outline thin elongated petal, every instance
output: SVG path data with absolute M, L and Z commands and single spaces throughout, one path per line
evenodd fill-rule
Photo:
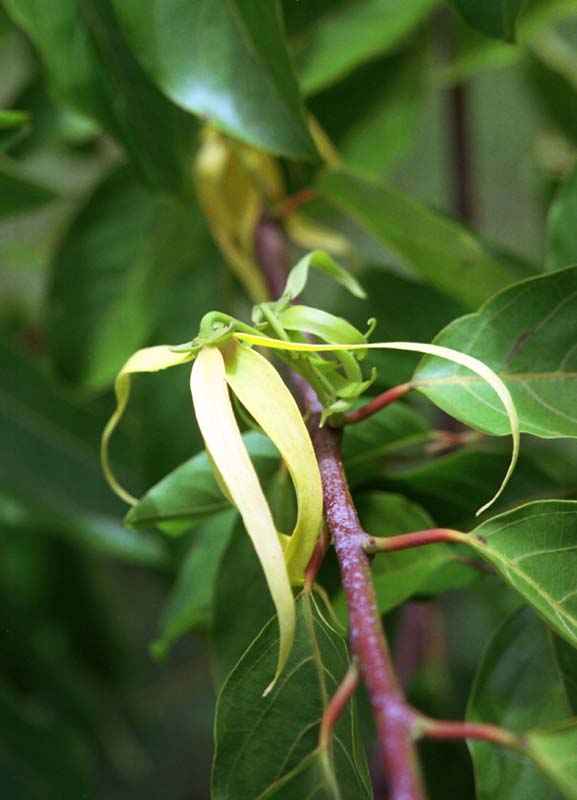
M 115 383 L 115 392 L 117 404 L 115 411 L 104 429 L 101 440 L 101 460 L 104 473 L 109 484 L 115 493 L 126 502 L 133 506 L 137 503 L 137 499 L 126 491 L 116 480 L 109 463 L 109 444 L 111 436 L 118 424 L 126 408 L 130 393 L 130 376 L 135 373 L 154 372 L 188 362 L 194 358 L 196 354 L 173 352 L 168 344 L 138 350 L 129 358 L 117 376 Z
M 235 338 L 240 341 L 273 349 L 306 352 L 329 352 L 341 350 L 386 349 L 416 352 L 436 356 L 464 366 L 484 379 L 494 390 L 503 404 L 509 419 L 513 441 L 513 450 L 510 464 L 503 481 L 494 497 L 477 511 L 477 515 L 483 513 L 496 501 L 503 491 L 515 467 L 518 458 L 520 442 L 519 423 L 517 412 L 511 396 L 506 386 L 496 373 L 482 362 L 473 357 L 452 349 L 432 344 L 409 342 L 385 342 L 362 344 L 323 345 L 288 342 L 250 334 L 236 333 Z
M 296 402 L 276 370 L 263 356 L 241 345 L 237 345 L 225 354 L 226 380 L 234 393 L 279 450 L 289 470 L 294 486 L 298 509 L 297 522 L 285 550 L 285 557 L 291 583 L 295 584 L 302 583 L 306 567 L 311 556 L 321 527 L 323 504 L 321 478 L 309 435 Z
M 295 606 L 282 548 L 271 513 L 257 476 L 242 439 L 233 411 L 227 387 L 223 356 L 217 347 L 205 347 L 199 353 L 191 371 L 191 392 L 197 420 L 208 451 L 233 502 L 240 514 L 263 568 L 277 613 L 280 633 L 280 643 L 277 670 L 273 681 L 266 691 L 268 692 L 283 669 L 291 649 L 295 631 Z

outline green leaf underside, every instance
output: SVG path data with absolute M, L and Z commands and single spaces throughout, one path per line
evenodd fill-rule
M 303 797 L 329 798 L 336 800 L 339 796 L 333 788 L 336 782 L 342 798 L 371 798 L 365 759 L 359 744 L 354 702 L 348 704 L 335 729 L 333 757 L 321 758 L 317 750 L 319 723 L 327 703 L 347 670 L 348 659 L 345 641 L 327 622 L 327 611 L 319 607 L 317 599 L 303 594 L 297 601 L 297 632 L 292 652 L 284 673 L 267 698 L 261 698 L 263 679 L 274 664 L 278 647 L 278 632 L 274 620 L 267 624 L 231 672 L 219 695 L 216 722 L 216 748 L 212 788 L 214 800 L 254 800 L 258 798 L 289 798 L 291 791 L 303 791 Z
M 531 503 L 499 516 L 480 525 L 469 536 L 469 542 L 481 556 L 493 565 L 509 585 L 519 593 L 524 599 L 558 634 L 577 648 L 577 501 L 550 500 Z
M 366 61 L 391 50 L 413 29 L 421 22 L 434 4 L 434 0 L 406 0 L 400 5 L 394 0 L 360 0 L 353 4 L 339 3 L 317 19 L 297 37 L 294 43 L 294 49 L 301 86 L 305 94 L 312 94 L 338 80 Z
M 411 197 L 388 185 L 374 182 L 343 171 L 326 171 L 321 175 L 317 186 L 324 199 L 383 245 L 406 266 L 442 291 L 462 302 L 469 308 L 474 308 L 513 280 L 515 275 L 495 259 L 485 247 L 461 224 L 443 216 Z
M 178 535 L 183 533 L 201 520 L 230 508 L 230 502 L 223 494 L 215 480 L 207 453 L 203 451 L 175 469 L 144 494 L 137 504 L 130 509 L 124 521 L 128 525 L 137 528 L 155 526 L 169 534 Z M 279 453 L 268 438 L 256 432 L 252 431 L 243 435 L 244 444 L 262 483 L 271 477 L 279 462 Z
M 547 438 L 563 436 L 577 438 L 577 416 L 575 412 L 575 396 L 577 389 L 577 266 L 562 271 L 525 280 L 503 291 L 483 306 L 479 312 L 461 318 L 448 325 L 435 339 L 435 343 L 455 348 L 478 358 L 494 370 L 508 387 L 518 412 L 521 431 Z M 501 435 L 507 432 L 507 421 L 499 408 L 477 378 L 434 358 L 425 357 L 414 374 L 420 390 L 449 414 L 486 432 Z
M 208 120 L 227 132 L 265 150 L 290 157 L 310 159 L 315 157 L 315 149 L 306 126 L 302 105 L 284 38 L 278 0 L 259 0 L 249 4 L 234 0 L 222 4 L 203 0 L 113 0 L 123 29 L 137 57 L 156 84 L 178 105 Z M 266 126 L 262 121 L 266 108 Z
M 528 735 L 529 747 L 532 757 L 543 771 L 568 800 L 577 800 L 577 720 L 572 720 L 556 727 L 556 728 L 533 732 Z
M 470 697 L 467 713 L 467 721 L 492 723 L 522 734 L 534 727 L 553 726 L 577 712 L 577 694 L 574 675 L 577 669 L 577 653 L 562 640 L 558 639 L 539 618 L 528 609 L 520 609 L 498 629 L 485 651 Z M 493 746 L 486 743 L 470 740 L 469 745 L 473 761 L 478 800 L 524 800 L 528 798 L 558 800 L 563 796 L 556 791 L 542 769 L 528 755 Z

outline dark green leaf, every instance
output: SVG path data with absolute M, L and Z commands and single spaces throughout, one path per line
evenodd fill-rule
M 45 205 L 56 198 L 56 194 L 51 188 L 42 185 L 26 177 L 17 167 L 6 161 L 1 161 L 0 166 L 0 218 L 13 216 L 32 209 Z
M 497 632 L 489 644 L 478 671 L 469 702 L 467 717 L 468 721 L 492 723 L 522 734 L 531 728 L 558 722 L 577 711 L 577 696 L 570 700 L 570 692 L 575 690 L 570 683 L 577 667 L 577 655 L 562 641 L 553 636 L 541 620 L 527 609 L 522 609 L 514 614 Z M 540 800 L 544 798 L 555 800 L 559 797 L 549 782 L 527 756 L 480 742 L 470 741 L 469 746 L 472 754 L 479 800 Z M 572 662 L 561 668 L 561 657 Z
M 231 0 L 225 3 L 211 3 L 204 0 L 114 0 L 123 29 L 137 56 L 154 81 L 178 105 L 201 116 L 224 130 L 262 149 L 290 157 L 311 159 L 315 157 L 315 149 L 307 129 L 298 89 L 285 42 L 278 0 L 259 0 L 249 3 Z
M 216 722 L 216 751 L 213 774 L 213 800 L 250 800 L 262 796 L 271 798 L 286 797 L 289 790 L 306 791 L 305 797 L 346 798 L 371 798 L 365 759 L 359 746 L 354 703 L 350 702 L 336 726 L 332 754 L 326 754 L 325 769 L 321 770 L 314 754 L 318 745 L 319 723 L 326 705 L 348 668 L 348 655 L 344 640 L 327 622 L 327 610 L 319 607 L 316 598 L 303 595 L 297 600 L 297 632 L 290 658 L 281 677 L 269 695 L 263 699 L 262 694 L 274 673 L 278 640 L 276 618 L 268 623 L 231 672 L 219 695 Z
M 431 438 L 431 431 L 425 419 L 405 403 L 394 403 L 378 413 L 359 423 L 345 427 L 342 450 L 349 483 L 353 486 L 375 477 L 375 473 L 386 461 L 387 456 L 397 450 L 413 444 L 425 442 Z
M 557 270 L 577 262 L 577 227 L 575 223 L 577 216 L 577 167 L 567 177 L 558 190 L 549 211 L 548 224 L 549 239 L 548 244 L 547 267 L 551 270 Z
M 566 40 L 554 31 L 546 31 L 530 42 L 530 56 L 526 61 L 528 76 L 538 99 L 549 118 L 574 145 L 577 141 L 577 123 L 571 110 L 577 100 L 577 69 L 574 56 L 574 43 Z
M 190 158 L 197 128 L 194 119 L 176 107 L 151 83 L 128 49 L 119 32 L 110 0 L 61 0 L 55 5 L 48 0 L 8 0 L 6 7 L 14 19 L 26 32 L 39 50 L 45 66 L 52 91 L 59 99 L 79 112 L 96 121 L 121 142 L 141 172 L 152 185 L 183 191 L 190 185 Z
M 373 182 L 345 172 L 330 171 L 322 174 L 318 184 L 319 191 L 328 203 L 350 219 L 384 246 L 407 267 L 450 296 L 473 308 L 514 279 L 514 273 L 502 264 L 460 223 L 445 217 L 429 208 L 416 199 L 386 184 Z
M 577 501 L 550 500 L 531 503 L 496 517 L 477 527 L 470 535 L 470 544 L 480 555 L 494 566 L 509 585 L 517 591 L 524 599 L 557 633 L 577 648 Z
M 127 358 L 144 343 L 158 321 L 157 315 L 168 287 L 182 269 L 190 265 L 191 254 L 205 234 L 196 209 L 181 205 L 167 197 L 149 190 L 136 180 L 127 169 L 122 169 L 111 174 L 98 189 L 73 223 L 55 256 L 50 294 L 49 323 L 48 333 L 52 353 L 59 374 L 66 380 L 91 391 L 109 386 Z
M 352 4 L 341 1 L 317 18 L 306 30 L 300 32 L 294 43 L 294 49 L 301 85 L 305 94 L 312 94 L 342 78 L 358 66 L 396 47 L 426 16 L 434 5 L 434 0 L 406 0 L 400 5 L 394 0 L 361 0 Z
M 211 644 L 212 664 L 215 686 L 219 688 L 263 626 L 274 613 L 274 608 L 260 562 L 240 520 L 235 528 L 231 539 L 221 560 L 215 583 L 217 589 L 215 593 L 212 620 Z
M 517 20 L 525 5 L 527 5 L 527 0 L 450 0 L 470 26 L 481 31 L 488 36 L 512 42 L 515 40 L 515 31 Z
M 128 513 L 125 520 L 126 524 L 136 528 L 154 525 L 167 533 L 177 535 L 182 533 L 204 518 L 230 508 L 230 503 L 223 495 L 214 478 L 207 454 L 203 451 L 178 467 L 148 491 Z M 257 471 L 262 480 L 264 476 L 271 474 L 278 465 L 279 456 L 277 450 L 268 438 L 255 432 L 250 432 L 244 435 L 245 444 Z
M 577 437 L 577 422 L 574 399 L 577 386 L 577 267 L 526 280 L 512 286 L 491 299 L 478 313 L 463 317 L 453 322 L 436 337 L 435 343 L 456 349 L 476 357 L 493 369 L 507 385 L 518 412 L 521 431 L 547 438 L 563 436 Z M 427 357 L 421 362 L 414 375 L 423 392 L 449 414 L 486 432 L 502 435 L 510 431 L 507 417 L 492 389 L 466 370 L 439 359 Z
M 194 532 L 190 548 L 178 573 L 162 617 L 160 636 L 153 645 L 154 653 L 159 656 L 164 656 L 175 642 L 188 631 L 195 628 L 205 628 L 211 624 L 215 590 L 218 591 L 215 581 L 222 555 L 229 543 L 237 517 L 235 511 L 229 510 L 206 520 Z

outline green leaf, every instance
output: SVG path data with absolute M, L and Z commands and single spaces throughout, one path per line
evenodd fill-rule
M 240 520 L 234 529 L 228 545 L 221 559 L 215 583 L 217 588 L 213 600 L 211 639 L 211 649 L 212 667 L 215 685 L 218 690 L 250 644 L 274 613 L 274 608 L 259 561 Z
M 300 32 L 294 43 L 294 50 L 301 86 L 305 94 L 312 94 L 341 79 L 356 67 L 394 48 L 418 25 L 423 21 L 434 6 L 434 0 L 406 0 L 400 5 L 394 0 L 361 0 L 351 5 L 341 0 L 320 16 L 305 30 Z
M 511 42 L 515 41 L 515 32 L 517 20 L 526 5 L 528 5 L 527 0 L 450 0 L 469 25 L 481 31 L 488 36 L 505 40 Z
M 439 457 L 427 463 L 404 468 L 374 466 L 374 480 L 379 479 L 386 488 L 403 493 L 427 508 L 440 526 L 461 528 L 470 526 L 476 508 L 497 482 L 506 467 L 507 457 L 506 453 L 492 450 L 470 449 Z M 543 471 L 535 460 L 522 455 L 510 483 L 496 505 L 497 510 L 506 510 L 512 506 L 548 495 L 554 497 L 558 492 L 558 484 Z
M 316 154 L 306 123 L 297 85 L 286 46 L 278 0 L 260 0 L 250 3 L 231 0 L 226 3 L 207 3 L 200 0 L 114 0 L 123 29 L 136 55 L 157 85 L 178 105 L 201 116 L 221 129 L 262 149 L 288 157 L 312 159 Z M 266 125 L 261 119 L 266 108 Z
M 350 702 L 336 726 L 333 752 L 324 754 L 322 776 L 307 759 L 316 759 L 320 718 L 348 667 L 348 656 L 344 640 L 327 622 L 327 613 L 314 597 L 302 594 L 297 602 L 297 635 L 286 671 L 269 696 L 261 698 L 263 678 L 273 669 L 278 645 L 278 635 L 275 619 L 268 623 L 231 672 L 219 695 L 215 728 L 216 744 L 212 791 L 214 800 L 253 800 L 257 797 L 286 797 L 290 787 L 306 790 L 306 797 L 327 797 L 335 800 L 339 796 L 358 799 L 371 797 L 365 760 L 359 745 L 354 701 Z
M 408 268 L 448 295 L 473 308 L 514 279 L 514 274 L 495 259 L 491 253 L 462 225 L 430 209 L 414 198 L 386 184 L 373 182 L 343 171 L 325 171 L 318 181 L 318 189 L 327 202 L 385 247 Z
M 316 250 L 301 258 L 298 262 L 290 271 L 283 293 L 283 298 L 286 296 L 292 300 L 300 296 L 307 284 L 310 269 L 313 268 L 327 275 L 344 287 L 357 298 L 365 299 L 367 294 L 352 274 L 333 259 L 326 253 L 320 250 Z
M 30 120 L 29 112 L 13 110 L 0 110 L 0 151 L 5 150 L 20 139 L 28 131 Z
M 171 535 L 180 535 L 202 520 L 230 508 L 230 503 L 217 485 L 207 453 L 203 451 L 175 469 L 145 493 L 135 506 L 131 508 L 124 520 L 125 524 L 138 529 L 153 526 Z M 243 435 L 244 443 L 261 482 L 272 475 L 279 462 L 279 453 L 268 438 L 255 432 L 250 432 Z
M 530 56 L 526 63 L 528 77 L 539 101 L 550 120 L 574 145 L 577 141 L 577 124 L 570 108 L 576 103 L 577 89 L 577 66 L 575 60 L 574 43 L 553 30 L 548 30 L 530 41 Z
M 1 160 L 0 165 L 0 219 L 13 216 L 43 206 L 56 199 L 57 195 L 52 189 L 26 177 L 12 162 Z
M 180 272 L 190 267 L 190 254 L 206 234 L 195 211 L 145 187 L 126 168 L 111 173 L 99 187 L 69 228 L 55 256 L 49 296 L 48 332 L 50 348 L 59 376 L 68 382 L 89 390 L 98 390 L 110 385 L 121 366 L 133 352 L 144 344 L 158 321 L 164 295 Z
M 369 62 L 311 99 L 309 106 L 349 168 L 379 179 L 395 167 L 414 142 L 418 129 L 424 89 L 423 51 L 415 46 L 407 51 L 398 52 Z
M 486 560 L 494 566 L 509 586 L 516 590 L 524 599 L 558 634 L 577 648 L 577 501 L 550 500 L 531 503 L 496 517 L 477 527 L 467 538 L 468 543 Z
M 561 640 L 554 636 L 543 622 L 527 609 L 520 609 L 499 628 L 489 643 L 479 667 L 469 701 L 467 713 L 467 721 L 497 724 L 516 733 L 524 733 L 529 729 L 559 722 L 577 711 L 577 698 L 573 682 L 577 664 L 577 654 Z M 547 779 L 527 755 L 471 740 L 469 746 L 473 761 L 478 800 L 525 800 L 529 798 L 555 800 L 560 797 Z
M 577 267 L 522 281 L 503 291 L 483 306 L 479 312 L 455 320 L 436 337 L 435 342 L 478 357 L 499 375 L 511 393 L 519 416 L 521 431 L 547 438 L 563 436 L 577 437 L 577 418 L 574 412 L 574 399 L 577 386 L 577 352 L 574 321 L 577 308 Z M 422 392 L 449 414 L 485 432 L 501 435 L 508 431 L 508 423 L 489 392 L 476 377 L 465 375 L 465 371 L 436 359 L 425 357 L 415 372 L 414 378 Z
M 221 558 L 230 541 L 238 516 L 234 511 L 229 510 L 208 519 L 194 531 L 190 548 L 177 574 L 176 581 L 172 589 L 163 612 L 159 637 L 152 645 L 154 654 L 161 657 L 165 656 L 173 644 L 188 631 L 197 628 L 205 629 L 210 626 L 215 593 L 218 589 L 216 579 Z
M 0 392 L 0 437 L 10 457 L 0 463 L 0 523 L 19 536 L 24 532 L 55 537 L 91 554 L 149 565 L 164 565 L 168 556 L 163 542 L 145 533 L 136 534 L 121 527 L 117 521 L 119 505 L 104 482 L 96 448 L 101 420 L 93 411 L 86 411 L 59 396 L 54 389 L 25 359 L 5 349 L 0 349 L 0 372 L 3 377 L 3 386 Z
M 342 447 L 342 453 L 349 484 L 354 487 L 366 480 L 370 481 L 380 473 L 388 455 L 402 448 L 430 440 L 432 433 L 429 426 L 424 418 L 405 403 L 396 402 L 365 420 L 350 426 L 345 426 Z
M 577 752 L 577 720 L 572 720 L 554 728 L 531 732 L 528 736 L 528 746 L 531 756 L 567 800 L 577 800 L 577 760 L 575 756 Z
M 459 562 L 457 553 L 451 546 L 441 543 L 425 548 L 379 554 L 373 559 L 372 568 L 373 583 L 376 593 L 379 612 L 383 614 L 400 605 L 415 595 L 435 595 L 450 589 L 466 586 L 476 579 L 477 575 L 467 564 Z M 392 536 L 436 527 L 434 521 L 425 509 L 401 495 L 384 492 L 371 492 L 357 496 L 357 506 L 363 529 L 373 536 Z M 336 613 L 345 617 L 346 605 L 341 591 L 334 603 Z
M 22 27 L 39 50 L 52 92 L 62 101 L 80 113 L 97 122 L 122 143 L 146 180 L 155 186 L 185 192 L 191 183 L 190 159 L 197 128 L 195 120 L 173 104 L 152 84 L 127 47 L 119 31 L 111 0 L 61 0 L 55 5 L 48 0 L 7 0 L 6 7 L 16 23 Z
M 557 270 L 577 262 L 577 232 L 574 222 L 577 217 L 577 168 L 574 168 L 561 185 L 555 196 L 548 215 L 548 239 L 547 268 L 551 270 Z

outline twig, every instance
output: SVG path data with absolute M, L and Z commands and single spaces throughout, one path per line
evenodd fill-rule
M 405 383 L 387 390 L 360 408 L 346 413 L 342 416 L 342 425 L 350 425 L 360 422 L 370 417 L 407 394 L 414 386 L 410 383 Z
M 425 738 L 447 740 L 475 739 L 489 742 L 499 745 L 517 749 L 523 748 L 523 737 L 517 734 L 495 725 L 480 723 L 472 723 L 457 721 L 448 721 L 438 720 L 422 717 L 417 724 L 416 730 L 418 735 Z
M 371 554 L 385 552 L 390 552 L 409 549 L 442 542 L 456 542 L 468 544 L 468 535 L 455 530 L 439 528 L 440 529 L 431 529 L 388 537 L 379 537 L 367 536 L 363 539 L 362 546 L 365 552 Z
M 330 743 L 336 723 L 341 716 L 349 701 L 358 687 L 360 679 L 360 672 L 357 661 L 353 659 L 347 672 L 324 712 L 321 722 L 319 734 L 319 745 L 322 747 L 328 747 Z
M 311 387 L 299 375 L 292 375 L 295 388 L 307 417 L 307 424 L 319 466 L 322 481 L 326 520 L 332 537 L 340 567 L 349 613 L 349 626 L 351 650 L 358 660 L 375 718 L 380 751 L 389 787 L 390 800 L 423 800 L 425 795 L 413 742 L 413 725 L 417 717 L 405 700 L 396 677 L 381 623 L 371 576 L 369 558 L 361 547 L 366 535 L 362 528 L 350 494 L 340 455 L 341 432 L 328 426 L 320 427 L 322 407 Z M 262 220 L 267 233 L 256 231 L 257 251 L 271 292 L 277 292 L 280 281 L 276 273 L 285 274 L 286 260 L 284 239 L 280 227 L 268 220 Z

